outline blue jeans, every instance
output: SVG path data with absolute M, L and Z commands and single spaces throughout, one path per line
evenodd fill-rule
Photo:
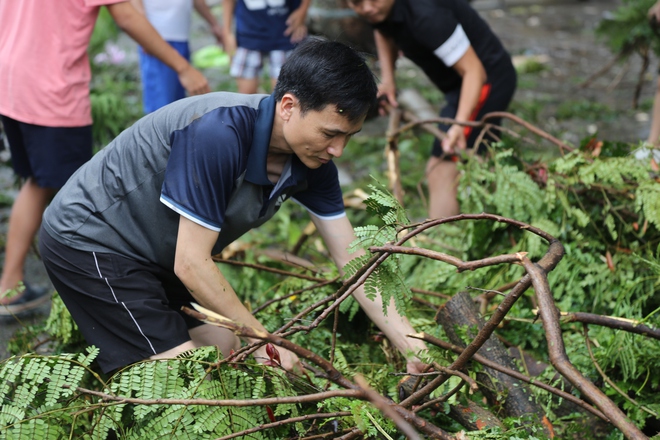
M 176 72 L 156 58 L 148 54 L 140 47 L 139 52 L 140 65 L 142 85 L 142 93 L 143 109 L 145 113 L 149 113 L 186 96 L 185 90 L 181 84 Z M 167 41 L 176 51 L 189 61 L 190 54 L 188 42 L 175 42 Z

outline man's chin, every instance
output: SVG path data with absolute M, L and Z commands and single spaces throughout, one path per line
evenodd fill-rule
M 368 17 L 366 18 L 367 22 L 368 22 L 373 25 L 376 25 L 384 21 L 384 18 L 378 17 Z

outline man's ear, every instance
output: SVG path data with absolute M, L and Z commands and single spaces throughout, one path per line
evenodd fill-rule
M 280 103 L 280 116 L 284 121 L 288 121 L 291 117 L 295 109 L 298 105 L 298 100 L 293 94 L 289 93 L 285 93 L 282 97 Z

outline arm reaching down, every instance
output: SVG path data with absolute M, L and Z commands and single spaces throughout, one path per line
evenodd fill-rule
M 311 3 L 311 0 L 302 0 L 299 7 L 290 14 L 286 21 L 287 28 L 284 33 L 284 35 L 289 36 L 292 43 L 298 43 L 304 39 L 307 35 L 307 29 L 306 22 L 307 12 Z
M 380 296 L 373 300 L 367 298 L 362 285 L 352 294 L 372 321 L 388 338 L 392 343 L 408 360 L 407 368 L 409 373 L 421 372 L 424 365 L 414 354 L 427 349 L 426 345 L 420 340 L 406 337 L 416 332 L 406 317 L 400 315 L 396 309 L 393 300 L 387 307 L 387 317 L 383 312 L 383 304 Z M 348 254 L 348 247 L 356 238 L 351 224 L 347 217 L 330 220 L 324 220 L 312 215 L 312 219 L 323 239 L 334 261 L 342 274 L 343 268 L 350 260 L 363 254 L 363 250 L 352 254 Z
M 182 85 L 192 96 L 209 92 L 210 88 L 205 77 L 160 36 L 144 15 L 137 10 L 130 2 L 122 2 L 113 4 L 107 6 L 109 12 L 118 26 L 134 40 L 143 47 L 146 52 L 157 58 L 177 72 Z
M 482 87 L 486 83 L 487 77 L 485 69 L 471 45 L 463 55 L 452 67 L 462 78 L 462 82 L 459 101 L 456 115 L 454 119 L 458 121 L 469 121 L 472 114 L 478 105 Z M 442 140 L 442 148 L 445 153 L 453 153 L 457 150 L 463 150 L 467 147 L 464 132 L 464 127 L 455 123 L 449 129 L 446 138 Z
M 377 54 L 380 66 L 381 74 L 381 83 L 379 84 L 378 93 L 379 98 L 384 97 L 389 105 L 396 107 L 398 106 L 396 95 L 395 62 L 398 56 L 398 48 L 392 37 L 385 36 L 377 30 L 374 30 L 374 37 L 377 49 Z M 385 111 L 381 106 L 380 111 L 381 115 L 385 115 Z
M 222 45 L 223 43 L 223 31 L 222 27 L 218 22 L 216 18 L 211 11 L 205 0 L 194 0 L 194 7 L 196 11 L 200 14 L 208 24 L 210 28 L 218 43 Z
M 223 0 L 223 39 L 224 49 L 226 53 L 233 57 L 237 47 L 236 37 L 233 28 L 233 23 L 236 5 L 236 0 Z
M 257 329 L 266 332 L 265 327 L 249 312 L 212 259 L 211 252 L 217 240 L 219 233 L 199 225 L 181 215 L 178 230 L 174 269 L 175 273 L 199 304 L 234 321 Z M 300 364 L 296 355 L 282 348 L 278 348 L 282 366 L 289 371 Z M 264 346 L 254 353 L 259 362 L 268 359 Z

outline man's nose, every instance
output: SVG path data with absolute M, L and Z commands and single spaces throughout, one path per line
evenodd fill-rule
M 368 15 L 369 15 L 375 12 L 375 7 L 374 3 L 368 0 L 364 0 L 362 3 L 362 10 L 363 14 Z
M 343 139 L 338 139 L 334 141 L 333 141 L 327 150 L 330 155 L 336 158 L 340 158 L 343 153 L 346 143 Z

